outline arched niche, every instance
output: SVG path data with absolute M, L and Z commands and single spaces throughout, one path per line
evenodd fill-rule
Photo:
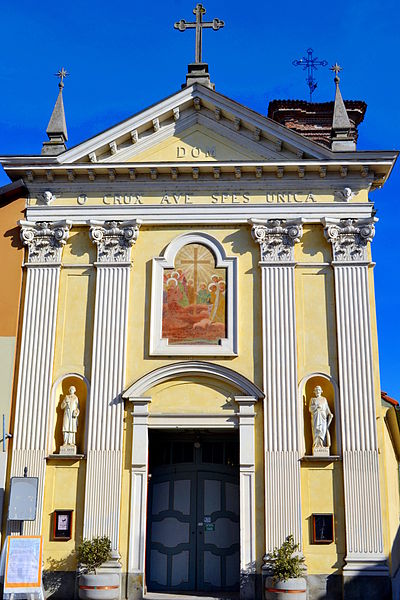
M 51 420 L 49 430 L 48 450 L 49 454 L 59 454 L 61 445 L 63 444 L 62 424 L 63 420 L 63 410 L 61 406 L 63 399 L 68 393 L 69 388 L 73 385 L 76 389 L 76 394 L 79 400 L 79 405 L 80 413 L 78 419 L 78 429 L 76 439 L 77 453 L 82 455 L 85 451 L 86 441 L 86 414 L 87 400 L 89 393 L 89 383 L 85 377 L 76 373 L 70 373 L 62 376 L 54 383 L 52 393 L 52 401 L 50 415 Z
M 313 391 L 316 386 L 320 386 L 323 391 L 322 395 L 327 399 L 330 409 L 334 416 L 333 420 L 329 429 L 331 440 L 330 456 L 335 456 L 339 455 L 341 446 L 340 441 L 340 421 L 338 391 L 337 383 L 328 375 L 321 373 L 312 373 L 304 378 L 301 382 L 299 388 L 299 405 L 300 439 L 303 445 L 303 454 L 308 455 L 312 455 L 312 447 L 313 443 L 311 414 L 309 410 L 310 401 L 313 395 Z

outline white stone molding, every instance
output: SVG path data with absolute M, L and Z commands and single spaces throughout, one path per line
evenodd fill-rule
M 356 575 L 387 575 L 386 557 L 384 553 L 381 508 L 378 445 L 377 440 L 371 323 L 369 285 L 369 269 L 365 245 L 373 238 L 375 219 L 360 222 L 326 223 L 326 235 L 333 245 L 338 349 L 339 381 L 341 396 L 341 424 L 346 530 L 346 552 L 344 574 L 349 576 Z
M 233 387 L 240 393 L 247 396 L 251 396 L 260 399 L 264 397 L 264 393 L 252 382 L 238 372 L 219 364 L 202 361 L 185 361 L 166 365 L 150 372 L 141 377 L 124 392 L 122 396 L 125 399 L 142 396 L 154 386 L 173 379 L 186 376 L 192 376 L 200 378 L 213 378 Z
M 133 406 L 132 417 L 133 421 L 132 434 L 132 460 L 131 483 L 131 502 L 128 568 L 129 572 L 137 576 L 143 576 L 145 565 L 146 519 L 148 479 L 148 406 L 152 399 L 143 397 L 135 398 L 129 398 Z
M 303 377 L 298 386 L 298 420 L 299 442 L 299 447 L 300 457 L 304 456 L 306 449 L 305 444 L 304 427 L 303 396 L 306 384 L 311 379 L 315 377 L 323 378 L 332 385 L 334 392 L 334 420 L 331 426 L 335 428 L 336 436 L 336 446 L 338 455 L 341 455 L 341 439 L 340 416 L 340 404 L 339 389 L 337 383 L 334 378 L 327 374 L 322 372 L 312 372 Z
M 70 224 L 34 224 L 23 221 L 21 237 L 29 248 L 22 327 L 14 426 L 10 476 L 23 476 L 25 467 L 28 467 L 28 476 L 38 477 L 38 500 L 36 520 L 25 522 L 24 533 L 28 535 L 40 535 L 42 526 L 43 502 L 47 441 L 47 430 L 51 390 L 59 284 L 61 252 L 68 235 Z M 19 523 L 8 522 L 8 532 L 19 532 Z
M 128 565 L 128 571 L 133 577 L 133 586 L 140 586 L 144 583 L 145 577 L 146 511 L 147 499 L 148 447 L 148 428 L 153 427 L 158 429 L 171 428 L 170 414 L 166 413 L 151 414 L 148 409 L 152 398 L 135 395 L 134 389 L 148 389 L 165 380 L 164 368 L 159 368 L 160 378 L 144 376 L 122 395 L 132 401 L 133 407 L 131 504 L 130 525 L 130 541 Z M 262 392 L 247 379 L 246 389 L 253 389 L 258 393 L 247 396 L 234 396 L 239 411 L 230 413 L 230 418 L 218 421 L 218 429 L 232 428 L 233 418 L 235 418 L 235 427 L 239 427 L 240 461 L 240 565 L 242 581 L 240 599 L 254 599 L 254 574 L 256 570 L 255 525 L 255 405 Z M 197 421 L 199 414 L 189 413 L 184 416 L 190 420 L 192 428 L 213 428 L 217 420 L 217 415 L 209 414 L 201 415 L 201 421 Z M 187 421 L 174 423 L 174 428 L 187 428 Z M 209 365 L 214 368 L 217 380 L 221 378 L 216 365 Z M 237 381 L 232 381 L 233 388 L 237 388 Z M 171 371 L 170 380 L 176 375 Z
M 256 573 L 256 548 L 255 544 L 256 532 L 256 527 L 255 478 L 255 406 L 257 398 L 242 396 L 235 396 L 235 400 L 239 407 L 239 433 L 240 455 L 240 557 L 241 573 L 245 580 L 252 574 Z M 254 585 L 250 585 L 250 580 L 244 596 L 250 599 L 254 598 Z
M 191 232 L 179 236 L 172 241 L 161 256 L 153 259 L 152 270 L 152 282 L 150 336 L 150 355 L 187 356 L 235 356 L 237 352 L 237 312 L 238 308 L 237 277 L 237 257 L 227 257 L 221 244 L 214 238 L 206 233 L 198 232 Z M 215 268 L 226 268 L 226 329 L 227 337 L 220 340 L 220 344 L 168 344 L 168 339 L 162 338 L 163 290 L 163 270 L 173 268 L 176 255 L 182 247 L 194 243 L 201 244 L 209 249 L 215 257 Z
M 72 223 L 65 219 L 64 221 L 50 222 L 18 221 L 21 228 L 20 234 L 23 244 L 27 246 L 28 250 L 28 264 L 60 264 L 61 260 L 62 248 L 66 243 Z
M 253 236 L 260 245 L 261 255 L 262 299 L 263 381 L 265 395 L 264 406 L 265 491 L 265 528 L 266 554 L 282 543 L 289 534 L 293 535 L 296 543 L 302 544 L 301 527 L 301 504 L 298 417 L 297 388 L 297 350 L 294 277 L 294 243 L 300 239 L 302 231 L 301 221 L 279 222 L 253 222 Z
M 98 246 L 98 255 L 92 357 L 91 393 L 87 406 L 87 463 L 83 536 L 89 538 L 101 535 L 109 535 L 114 550 L 118 549 L 119 533 L 122 462 L 123 416 L 124 409 L 120 393 L 123 388 L 125 377 L 131 246 L 137 237 L 137 225 L 130 223 L 125 227 L 115 223 L 93 223 L 91 233 L 92 239 Z
M 97 258 L 99 263 L 130 263 L 131 246 L 136 242 L 138 236 L 140 224 L 135 220 L 122 222 L 114 221 L 99 222 L 97 221 L 91 221 L 90 236 L 92 240 L 97 246 Z
M 252 226 L 252 234 L 255 241 L 260 244 L 261 258 L 261 262 L 266 263 L 294 263 L 294 245 L 301 239 L 303 231 L 301 220 L 284 221 L 282 220 L 273 220 L 263 221 L 251 220 Z
M 372 242 L 375 232 L 375 228 L 374 224 L 378 219 L 371 217 L 372 218 L 359 220 L 351 219 L 324 219 L 325 228 L 324 231 L 326 239 L 332 244 L 334 262 L 368 262 L 367 251 L 368 243 Z

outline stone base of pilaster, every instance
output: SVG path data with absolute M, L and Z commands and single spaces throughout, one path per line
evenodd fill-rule
M 362 599 L 375 600 L 392 600 L 392 591 L 391 580 L 389 574 L 383 575 L 365 575 L 361 572 L 356 576 L 351 577 L 344 575 L 343 578 L 343 600 L 358 600 Z

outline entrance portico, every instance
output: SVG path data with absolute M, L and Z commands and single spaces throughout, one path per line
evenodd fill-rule
M 255 546 L 255 405 L 263 396 L 261 390 L 246 378 L 228 368 L 202 361 L 192 361 L 164 366 L 142 377 L 122 395 L 133 404 L 131 496 L 130 517 L 130 536 L 128 566 L 128 577 L 129 597 L 141 599 L 146 589 L 145 567 L 149 457 L 149 428 L 179 431 L 213 430 L 224 431 L 239 429 L 239 472 L 240 568 L 240 598 L 254 598 L 255 570 L 256 553 Z M 188 398 L 187 410 L 178 414 L 171 413 L 166 406 L 162 412 L 151 412 L 151 398 L 148 394 L 149 390 L 164 382 L 177 379 L 200 385 L 209 385 L 210 381 L 217 385 L 230 388 L 233 401 L 230 407 L 217 413 L 198 412 Z

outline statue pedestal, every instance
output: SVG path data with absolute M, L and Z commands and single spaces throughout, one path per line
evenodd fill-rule
M 77 449 L 76 445 L 70 444 L 65 444 L 60 447 L 60 455 L 76 455 L 77 453 Z
M 322 457 L 326 457 L 330 455 L 330 451 L 329 447 L 324 447 L 323 446 L 319 447 L 313 448 L 313 456 Z

